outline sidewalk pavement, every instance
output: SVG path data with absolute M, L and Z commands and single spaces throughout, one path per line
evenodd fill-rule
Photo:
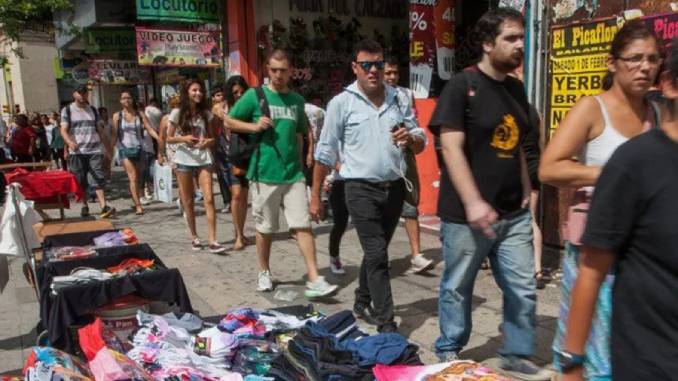
M 255 245 L 249 246 L 244 250 L 237 252 L 230 250 L 234 237 L 230 214 L 218 213 L 218 239 L 230 249 L 225 256 L 211 255 L 207 251 L 193 252 L 190 245 L 190 237 L 184 221 L 175 204 L 154 203 L 146 208 L 146 215 L 135 216 L 128 193 L 124 186 L 126 179 L 119 169 L 114 169 L 114 186 L 108 193 L 118 211 L 112 220 L 115 227 L 132 227 L 141 241 L 149 244 L 166 265 L 177 268 L 181 271 L 194 307 L 202 317 L 223 314 L 231 308 L 246 306 L 265 308 L 286 305 L 308 303 L 303 296 L 305 281 L 304 263 L 294 241 L 285 230 L 275 235 L 271 261 L 272 274 L 278 285 L 273 293 L 260 293 L 256 291 L 257 267 Z M 435 263 L 435 268 L 423 275 L 405 274 L 409 264 L 409 243 L 404 227 L 399 226 L 390 245 L 392 287 L 399 332 L 419 346 L 422 360 L 427 363 L 437 362 L 432 346 L 439 333 L 438 324 L 438 305 L 439 279 L 443 266 L 439 240 L 436 234 L 422 232 L 422 252 Z M 0 298 L 0 372 L 22 368 L 24 358 L 35 341 L 39 310 L 35 294 L 24 278 L 22 271 L 22 258 L 10 260 L 10 282 Z M 473 330 L 469 344 L 461 354 L 462 358 L 482 361 L 495 356 L 501 344 L 502 297 L 490 271 L 480 271 L 476 281 L 473 304 Z M 320 273 L 333 283 L 340 285 L 339 293 L 316 304 L 316 308 L 328 314 L 352 308 L 362 252 L 355 230 L 350 225 L 342 241 L 341 254 L 347 274 L 343 276 L 334 276 L 329 269 L 328 241 L 331 224 L 314 225 Z M 536 362 L 543 365 L 550 362 L 551 355 L 550 348 L 557 319 L 559 292 L 554 284 L 538 292 Z M 290 290 L 298 293 L 294 301 L 286 302 L 275 299 L 274 294 L 280 290 Z M 206 238 L 206 222 L 203 210 L 200 206 L 197 211 L 197 222 L 200 236 Z M 254 241 L 254 226 L 250 215 L 246 227 L 246 235 Z M 80 207 L 74 204 L 67 216 L 78 216 Z M 90 205 L 91 214 L 99 213 L 98 205 Z M 222 206 L 221 197 L 217 193 L 215 197 L 218 209 Z M 360 326 L 372 332 L 373 328 L 362 322 Z M 215 182 L 215 193 L 219 189 Z

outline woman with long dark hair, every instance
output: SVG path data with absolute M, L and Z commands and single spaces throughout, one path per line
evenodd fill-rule
M 194 203 L 195 188 L 193 178 L 197 176 L 203 195 L 208 227 L 208 249 L 211 253 L 220 254 L 226 250 L 216 239 L 216 215 L 214 203 L 212 180 L 212 167 L 213 161 L 210 154 L 210 149 L 215 143 L 214 132 L 218 126 L 217 120 L 208 109 L 207 101 L 202 83 L 197 80 L 189 80 L 182 86 L 180 98 L 180 107 L 172 110 L 169 117 L 169 126 L 167 136 L 167 143 L 176 145 L 173 161 L 176 166 L 176 170 L 181 199 L 192 240 L 192 248 L 197 251 L 202 250 L 204 246 L 198 236 L 196 227 Z
M 37 136 L 30 124 L 27 115 L 23 114 L 20 114 L 15 117 L 15 129 L 11 136 L 11 141 L 10 143 L 12 156 L 17 163 L 28 163 L 34 161 L 35 143 L 37 139 Z
M 617 148 L 630 139 L 648 130 L 655 120 L 655 109 L 644 97 L 654 83 L 662 61 L 659 42 L 653 32 L 641 21 L 629 21 L 617 33 L 612 43 L 607 63 L 608 73 L 604 92 L 598 95 L 580 99 L 562 121 L 543 154 L 539 170 L 540 181 L 561 188 L 577 189 L 564 231 L 566 253 L 562 262 L 563 276 L 561 287 L 561 313 L 553 346 L 556 368 L 568 374 L 574 360 L 579 361 L 579 374 L 584 368 L 588 380 L 611 380 L 610 353 L 610 321 L 612 310 L 612 301 L 611 297 L 615 273 L 610 272 L 600 290 L 592 323 L 593 327 L 586 341 L 585 359 L 582 353 L 572 353 L 574 345 L 564 335 L 566 326 L 571 327 L 569 320 L 570 297 L 574 294 L 573 287 L 579 273 L 581 238 L 589 201 L 595 185 L 604 166 Z M 618 205 L 624 209 L 628 205 Z
M 144 113 L 139 112 L 137 104 L 132 93 L 128 91 L 123 91 L 120 95 L 120 103 L 122 107 L 121 111 L 113 115 L 111 135 L 111 144 L 110 151 L 117 146 L 118 153 L 129 179 L 131 196 L 134 203 L 137 215 L 144 215 L 144 210 L 140 201 L 140 192 L 142 188 L 141 176 L 143 169 L 145 159 L 142 147 L 142 143 L 146 134 L 157 138 L 157 134 L 151 127 Z
M 231 194 L 231 210 L 235 234 L 234 250 L 241 250 L 250 243 L 246 238 L 244 234 L 244 227 L 247 215 L 247 207 L 249 183 L 244 173 L 239 173 L 228 160 L 231 132 L 228 128 L 228 124 L 224 121 L 223 138 L 223 142 L 224 149 L 220 159 L 222 163 L 222 169 L 225 171 L 224 176 L 228 183 Z M 224 93 L 225 99 L 223 112 L 226 116 L 228 112 L 249 87 L 243 76 L 236 75 L 229 78 L 225 85 Z

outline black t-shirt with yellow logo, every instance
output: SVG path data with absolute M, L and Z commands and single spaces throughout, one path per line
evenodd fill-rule
M 520 148 L 522 141 L 531 127 L 528 117 L 528 105 L 523 83 L 509 76 L 503 81 L 497 81 L 484 74 L 476 67 L 470 67 L 459 73 L 449 80 L 441 94 L 429 126 L 434 135 L 439 136 L 441 125 L 466 132 L 464 151 L 476 183 L 483 198 L 502 216 L 518 211 L 521 207 L 523 189 L 521 181 Z M 438 203 L 438 216 L 445 221 L 456 223 L 467 223 L 463 205 L 451 181 L 445 165 L 441 162 L 441 172 L 440 193 Z

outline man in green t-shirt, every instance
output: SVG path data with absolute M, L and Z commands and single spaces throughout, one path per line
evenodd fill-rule
M 299 247 L 305 259 L 309 280 L 305 294 L 309 298 L 328 295 L 335 291 L 338 286 L 327 283 L 323 276 L 318 276 L 315 244 L 311 229 L 308 200 L 302 166 L 303 135 L 307 132 L 308 127 L 304 109 L 304 98 L 290 90 L 288 86 L 292 72 L 290 55 L 282 50 L 274 50 L 266 61 L 270 83 L 262 88 L 270 111 L 270 116 L 262 115 L 262 106 L 254 89 L 249 89 L 233 107 L 225 121 L 225 126 L 235 132 L 253 134 L 250 138 L 259 143 L 250 160 L 247 177 L 250 181 L 253 196 L 252 205 L 257 232 L 256 241 L 259 268 L 258 283 L 258 291 L 272 291 L 273 287 L 269 264 L 272 236 L 278 229 L 279 215 L 282 207 L 289 229 L 296 231 L 296 236 Z

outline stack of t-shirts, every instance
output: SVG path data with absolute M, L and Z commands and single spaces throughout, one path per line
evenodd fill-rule
M 359 330 L 354 315 L 349 311 L 343 311 L 317 322 L 308 322 L 287 345 L 284 355 L 274 360 L 268 374 L 278 380 L 288 381 L 303 379 L 314 381 L 373 380 L 372 369 L 376 364 L 394 365 L 398 364 L 421 365 L 417 352 L 419 347 L 410 343 L 401 335 L 394 333 L 388 333 L 369 336 Z
M 95 281 L 104 281 L 125 276 L 147 271 L 152 271 L 156 269 L 155 261 L 151 259 L 146 259 L 130 258 L 125 260 L 116 266 L 110 267 L 105 270 L 83 267 L 74 269 L 70 275 L 62 276 L 53 276 L 51 286 L 52 294 L 57 295 L 63 288 L 75 285 L 88 283 Z
M 93 240 L 94 244 L 97 248 L 114 247 L 119 246 L 134 245 L 139 243 L 139 241 L 133 230 L 128 228 L 126 228 L 118 231 L 108 232 L 94 238 Z
M 62 247 L 54 247 L 50 249 L 45 252 L 47 258 L 51 261 L 59 261 L 74 260 L 92 257 L 97 255 L 95 250 L 95 246 L 66 246 Z
M 197 335 L 210 340 L 202 341 L 192 336 L 184 327 L 185 321 L 174 319 L 167 320 L 159 316 L 154 316 L 151 320 L 147 314 L 142 314 L 138 316 L 140 328 L 135 335 L 132 343 L 134 347 L 126 354 L 145 369 L 157 380 L 170 380 L 185 379 L 194 381 L 231 380 L 243 380 L 239 374 L 228 370 L 230 366 L 227 356 L 235 351 L 238 345 L 237 339 L 231 334 L 219 331 L 206 330 Z

